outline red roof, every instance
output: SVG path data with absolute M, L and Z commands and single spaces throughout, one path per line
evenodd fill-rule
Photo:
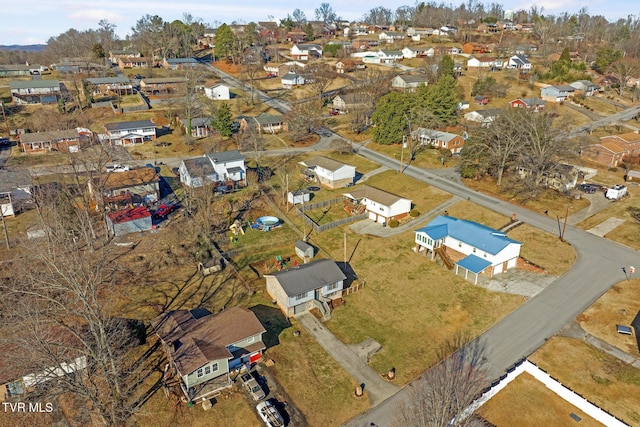
M 119 211 L 109 213 L 108 216 L 112 223 L 121 223 L 139 219 L 152 216 L 150 212 L 146 207 L 137 207 L 135 208 L 127 209 Z

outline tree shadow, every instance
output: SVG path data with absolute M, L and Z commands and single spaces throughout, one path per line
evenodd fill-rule
M 265 328 L 266 332 L 263 336 L 263 342 L 267 348 L 273 347 L 279 344 L 279 335 L 286 329 L 291 327 L 291 324 L 289 320 L 280 310 L 277 306 L 268 306 L 263 304 L 259 304 L 250 308 Z

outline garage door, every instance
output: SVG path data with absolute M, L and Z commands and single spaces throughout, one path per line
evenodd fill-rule
M 384 223 L 386 220 L 386 218 L 382 216 L 378 216 L 377 222 L 380 223 Z
M 372 212 L 369 212 L 369 219 L 375 221 L 377 220 L 377 214 Z
M 294 315 L 302 313 L 306 311 L 306 304 L 301 304 L 294 306 Z

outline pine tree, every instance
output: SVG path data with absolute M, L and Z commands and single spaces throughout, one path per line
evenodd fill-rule
M 384 145 L 388 145 L 401 142 L 403 136 L 408 132 L 407 125 L 407 116 L 411 107 L 411 100 L 410 96 L 396 92 L 392 92 L 382 97 L 381 97 L 372 116 L 372 120 L 376 125 L 373 129 L 373 139 L 377 142 Z

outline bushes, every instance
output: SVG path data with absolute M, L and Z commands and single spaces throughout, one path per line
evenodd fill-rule
M 388 226 L 391 228 L 397 228 L 399 225 L 399 221 L 395 219 L 391 219 L 390 221 L 389 219 Z
M 420 213 L 417 209 L 411 209 L 410 213 L 408 214 L 413 218 L 417 217 L 421 214 Z

